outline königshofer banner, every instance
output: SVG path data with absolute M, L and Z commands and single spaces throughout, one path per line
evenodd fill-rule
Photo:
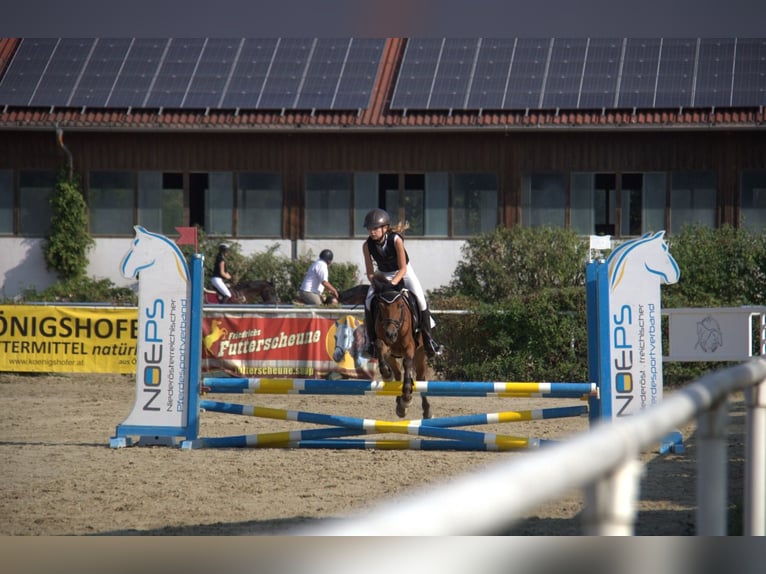
M 235 312 L 209 313 L 203 318 L 202 371 L 224 370 L 233 376 L 248 377 L 322 378 L 331 373 L 338 373 L 348 377 L 367 379 L 374 378 L 377 364 L 361 355 L 366 343 L 365 327 L 362 320 L 350 314 L 342 314 L 337 318 L 301 313 L 292 313 L 288 310 L 278 316 Z
M 136 372 L 136 344 L 138 321 L 135 308 L 115 307 L 84 307 L 29 305 L 1 305 L 0 310 L 0 371 L 15 372 L 126 373 Z
M 669 252 L 664 237 L 664 231 L 646 234 L 640 238 L 629 241 L 617 247 L 606 260 L 608 270 L 610 355 L 608 380 L 611 392 L 611 414 L 615 418 L 631 415 L 657 403 L 662 399 L 662 375 L 661 299 L 660 284 L 675 284 L 680 276 L 679 266 Z

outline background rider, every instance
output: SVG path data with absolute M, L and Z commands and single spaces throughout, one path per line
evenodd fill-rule
M 218 252 L 215 259 L 211 283 L 220 294 L 222 298 L 221 303 L 225 304 L 229 302 L 231 298 L 231 292 L 225 282 L 231 280 L 232 276 L 227 271 L 225 257 L 229 250 L 229 246 L 225 243 L 221 243 L 218 248 Z
M 300 300 L 309 305 L 317 305 L 326 304 L 337 302 L 338 294 L 338 290 L 329 282 L 329 266 L 333 260 L 333 252 L 327 248 L 321 251 L 318 259 L 311 264 L 304 277 L 299 290 L 299 296 Z M 324 296 L 325 288 L 332 295 L 328 297 Z

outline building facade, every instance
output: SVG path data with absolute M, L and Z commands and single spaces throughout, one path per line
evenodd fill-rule
M 173 237 L 177 226 L 200 225 L 208 235 L 239 242 L 246 254 L 278 244 L 279 253 L 293 257 L 331 247 L 336 260 L 354 262 L 363 270 L 361 245 L 366 235 L 361 223 L 367 211 L 377 206 L 387 209 L 394 219 L 408 220 L 407 247 L 426 290 L 448 284 L 467 238 L 503 226 L 555 226 L 571 229 L 582 235 L 605 234 L 624 239 L 662 228 L 672 235 L 688 224 L 744 226 L 760 232 L 766 224 L 766 137 L 763 106 L 709 106 L 693 108 L 523 109 L 503 110 L 407 109 L 396 107 L 398 79 L 406 70 L 408 39 L 383 40 L 368 107 L 356 110 L 133 109 L 48 107 L 0 103 L 0 270 L 4 278 L 1 295 L 12 298 L 26 286 L 44 287 L 56 280 L 44 267 L 40 246 L 50 226 L 49 198 L 58 172 L 69 159 L 80 176 L 89 211 L 90 232 L 96 241 L 88 274 L 126 284 L 117 269 L 135 224 Z M 1 72 L 9 70 L 19 40 L 0 40 Z M 766 62 L 766 42 L 756 43 Z M 766 78 L 760 96 L 766 104 Z

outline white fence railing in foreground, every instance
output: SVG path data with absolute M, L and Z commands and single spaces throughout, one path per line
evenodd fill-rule
M 697 417 L 697 491 L 696 534 L 701 535 L 725 535 L 727 531 L 727 446 L 728 398 L 733 392 L 744 391 L 746 400 L 745 486 L 743 531 L 745 535 L 766 535 L 766 359 L 757 358 L 705 376 L 668 396 L 658 405 L 632 417 L 602 424 L 587 432 L 555 445 L 486 468 L 480 473 L 460 477 L 436 489 L 423 490 L 359 516 L 324 522 L 293 532 L 299 535 L 343 536 L 412 535 L 435 536 L 493 534 L 504 531 L 526 513 L 580 488 L 585 491 L 584 535 L 633 535 L 641 471 L 640 453 L 658 444 L 671 432 Z

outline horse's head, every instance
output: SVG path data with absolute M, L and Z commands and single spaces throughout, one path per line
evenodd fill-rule
M 679 280 L 680 272 L 678 265 L 670 253 L 664 238 L 664 230 L 653 233 L 646 233 L 639 239 L 622 244 L 611 253 L 607 261 L 609 268 L 610 285 L 613 290 L 619 285 L 630 265 L 639 266 L 643 270 L 656 277 L 658 281 L 664 284 L 670 284 L 675 283 Z
M 407 303 L 404 296 L 405 291 L 394 286 L 384 275 L 376 273 L 373 277 L 372 282 L 374 293 L 374 303 L 376 307 L 376 325 L 382 327 L 382 331 L 379 336 L 383 335 L 387 344 L 392 345 L 398 341 L 402 332 L 410 325 L 412 320 Z

